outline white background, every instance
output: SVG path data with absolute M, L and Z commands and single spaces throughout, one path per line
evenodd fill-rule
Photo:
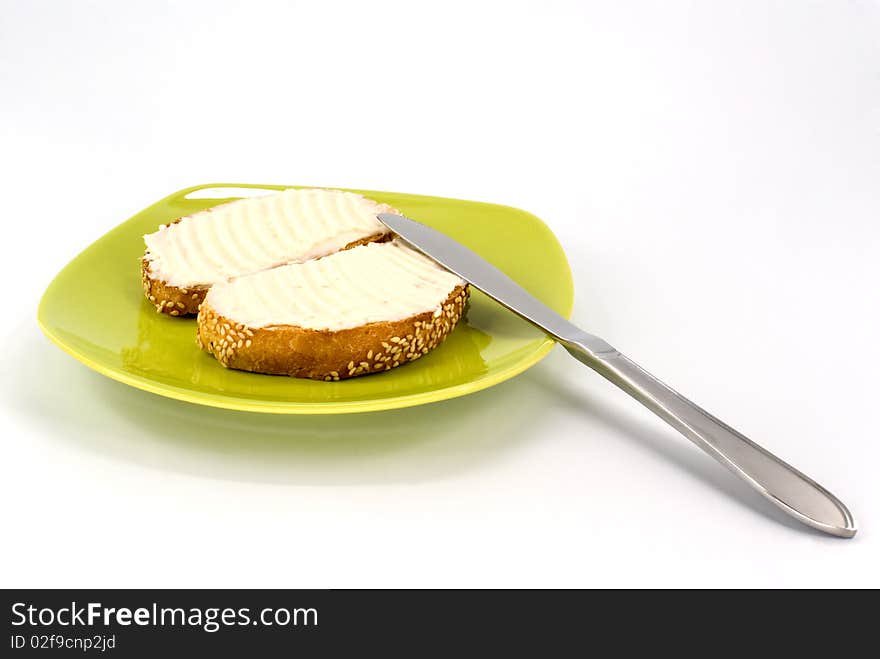
M 0 586 L 880 586 L 880 438 L 878 434 L 880 215 L 880 6 L 867 2 L 594 3 L 557 1 L 484 3 L 37 2 L 1 0 L 0 12 L 0 181 L 3 191 L 3 327 Z M 829 487 L 852 508 L 863 529 L 852 542 L 828 538 L 789 522 L 717 464 L 560 350 L 514 381 L 470 397 L 409 410 L 334 418 L 271 417 L 221 411 L 165 400 L 104 379 L 62 353 L 39 334 L 34 317 L 40 294 L 60 267 L 101 234 L 165 194 L 192 184 L 217 181 L 298 184 L 406 191 L 511 204 L 534 212 L 551 226 L 568 252 L 577 285 L 575 321 L 602 336 L 678 389 Z

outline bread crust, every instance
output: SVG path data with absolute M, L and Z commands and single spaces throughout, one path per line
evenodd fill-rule
M 439 345 L 449 334 L 462 316 L 470 292 L 466 284 L 453 289 L 437 315 L 430 311 L 397 321 L 377 322 L 338 331 L 308 329 L 291 325 L 251 328 L 219 314 L 207 303 L 203 304 L 198 316 L 198 345 L 212 355 L 225 367 L 247 371 L 329 381 L 335 381 L 365 374 L 385 371 L 423 356 Z
M 153 275 L 150 269 L 150 262 L 147 251 L 141 259 L 141 268 L 142 284 L 145 296 L 158 312 L 177 317 L 191 316 L 197 314 L 210 286 L 176 287 Z M 379 233 L 347 244 L 342 250 L 345 250 L 372 242 L 383 242 L 391 239 L 391 233 Z

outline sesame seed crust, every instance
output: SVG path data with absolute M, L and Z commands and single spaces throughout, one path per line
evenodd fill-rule
M 209 290 L 208 286 L 201 287 L 191 286 L 184 288 L 173 286 L 162 280 L 151 275 L 149 259 L 145 256 L 141 259 L 142 273 L 142 284 L 145 295 L 149 302 L 154 305 L 158 312 L 176 317 L 183 317 L 197 314 L 200 306 Z
M 141 271 L 142 285 L 145 296 L 158 312 L 175 317 L 183 317 L 196 315 L 209 290 L 210 286 L 194 286 L 180 287 L 174 286 L 154 276 L 150 270 L 150 261 L 146 252 L 141 259 Z M 383 242 L 391 239 L 391 234 L 377 234 L 348 244 L 342 249 L 345 250 L 372 242 Z
M 467 284 L 455 288 L 441 306 L 439 314 L 432 310 L 402 320 L 371 323 L 358 327 L 336 331 L 308 329 L 291 325 L 251 328 L 220 315 L 207 304 L 202 305 L 197 318 L 198 332 L 197 342 L 202 349 L 211 354 L 225 367 L 252 372 L 282 375 L 326 381 L 335 381 L 366 374 L 382 372 L 422 357 L 443 342 L 461 318 L 469 296 Z

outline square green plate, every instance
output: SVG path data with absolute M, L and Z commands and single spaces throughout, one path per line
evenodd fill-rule
M 97 372 L 134 387 L 179 400 L 225 408 L 259 412 L 302 414 L 328 414 L 382 410 L 422 404 L 473 393 L 511 378 L 538 362 L 553 348 L 553 341 L 475 290 L 466 317 L 440 347 L 422 359 L 390 371 L 339 382 L 321 382 L 227 370 L 195 344 L 195 319 L 178 319 L 156 313 L 142 294 L 139 261 L 144 249 L 143 235 L 174 219 L 243 195 L 265 193 L 294 186 L 231 184 L 207 184 L 181 190 L 161 200 L 107 233 L 70 262 L 51 283 L 39 304 L 38 319 L 43 332 L 62 349 Z M 566 257 L 554 235 L 538 218 L 522 210 L 493 204 L 408 194 L 358 190 L 371 198 L 393 205 L 407 215 L 443 231 L 485 257 L 553 309 L 568 317 L 573 303 L 573 284 Z

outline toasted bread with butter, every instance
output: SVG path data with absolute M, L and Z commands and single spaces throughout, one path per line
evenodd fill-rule
M 227 368 L 332 381 L 388 370 L 426 355 L 444 340 L 461 318 L 468 296 L 468 287 L 463 280 L 397 240 L 367 244 L 307 262 L 283 266 L 216 284 L 208 291 L 198 315 L 198 344 Z
M 146 250 L 141 262 L 142 282 L 145 295 L 159 312 L 175 316 L 195 315 L 211 285 L 279 266 L 311 260 L 362 244 L 387 238 L 390 233 L 375 217 L 381 212 L 397 212 L 386 204 L 381 204 L 355 193 L 322 189 L 289 189 L 278 193 L 233 201 L 181 218 L 144 237 Z

